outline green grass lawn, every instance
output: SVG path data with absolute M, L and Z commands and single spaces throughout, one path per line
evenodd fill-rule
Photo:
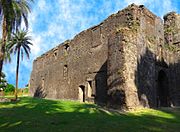
M 14 103 L 0 103 L 0 132 L 6 131 L 19 132 L 54 132 L 60 131 L 73 132 L 144 132 L 148 131 L 167 132 L 180 132 L 180 109 L 176 108 L 177 109 L 163 109 L 159 110 L 145 109 L 134 112 L 130 112 L 122 114 L 106 112 L 104 112 L 95 105 L 91 104 L 84 104 L 76 102 L 64 101 L 57 101 L 41 99 L 37 99 L 29 97 L 21 97 L 21 101 Z

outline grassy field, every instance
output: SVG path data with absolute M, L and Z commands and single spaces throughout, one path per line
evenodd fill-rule
M 59 131 L 74 132 L 144 132 L 148 131 L 163 132 L 180 132 L 180 109 L 176 108 L 177 109 L 165 109 L 157 110 L 147 109 L 121 114 L 116 113 L 104 112 L 95 105 L 91 104 L 82 104 L 77 102 L 63 101 L 57 101 L 41 99 L 37 99 L 28 97 L 21 97 L 20 101 L 16 103 L 0 103 L 0 132 L 6 131 L 11 132 L 55 132 Z

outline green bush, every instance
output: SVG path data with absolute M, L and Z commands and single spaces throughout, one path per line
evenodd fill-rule
M 14 93 L 15 89 L 15 88 L 12 84 L 8 84 L 5 89 L 4 92 L 7 93 Z

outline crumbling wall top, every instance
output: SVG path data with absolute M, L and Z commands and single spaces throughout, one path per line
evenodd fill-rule
M 69 45 L 71 41 L 72 40 L 66 40 L 66 41 L 53 48 L 40 56 L 35 59 L 35 61 L 37 61 L 41 59 L 45 59 L 47 55 L 48 56 L 52 54 L 57 50 L 63 50 L 64 48 L 64 46 L 68 44 Z
M 164 16 L 163 18 L 165 21 L 169 19 L 174 19 L 178 16 L 180 16 L 180 14 L 177 14 L 177 13 L 173 11 L 174 12 L 170 12 L 165 15 Z
M 146 8 L 145 7 L 144 5 L 137 5 L 133 3 L 133 4 L 130 5 L 122 10 L 121 10 L 116 13 L 109 16 L 109 17 L 99 24 L 92 27 L 88 29 L 83 31 L 76 35 L 73 39 L 75 39 L 82 36 L 85 33 L 94 29 L 95 28 L 100 26 L 103 25 L 103 24 L 111 19 L 116 18 L 114 17 L 120 16 L 125 13 L 129 11 L 138 10 L 136 11 L 141 11 L 148 16 L 152 18 L 156 18 L 157 16 L 155 15 L 150 11 Z M 58 50 L 60 51 L 62 50 L 63 52 L 64 45 L 69 44 L 67 45 L 71 46 L 75 43 L 71 43 L 72 40 L 68 40 L 60 44 L 54 48 L 43 54 L 39 57 L 38 57 L 34 60 L 37 61 L 40 59 L 45 59 L 48 55 L 49 57 L 52 53 L 53 55 L 54 50 Z

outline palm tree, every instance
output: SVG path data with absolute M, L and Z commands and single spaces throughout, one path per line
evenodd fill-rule
M 5 49 L 6 41 L 11 38 L 12 33 L 17 31 L 21 25 L 21 24 L 23 20 L 27 29 L 28 27 L 28 14 L 30 11 L 30 3 L 34 1 L 32 0 L 0 0 L 0 21 L 2 28 L 2 42 L 0 46 L 0 77 L 1 75 L 3 64 L 5 53 Z
M 6 64 L 7 63 L 9 62 L 10 64 L 11 60 L 11 55 L 8 43 L 10 42 L 8 41 L 6 41 L 5 48 L 4 58 L 3 58 Z M 2 39 L 0 39 L 0 45 L 2 45 Z M 3 74 L 0 75 L 3 76 Z
M 17 99 L 18 82 L 19 72 L 20 58 L 20 54 L 22 58 L 23 61 L 24 52 L 27 57 L 28 58 L 29 58 L 30 50 L 31 52 L 30 45 L 34 45 L 31 42 L 31 38 L 32 37 L 28 36 L 28 32 L 24 30 L 19 30 L 21 31 L 18 31 L 14 34 L 13 35 L 11 40 L 8 45 L 8 49 L 9 47 L 11 54 L 13 51 L 16 55 L 17 52 L 17 59 L 16 74 L 16 84 L 15 95 L 15 99 Z

